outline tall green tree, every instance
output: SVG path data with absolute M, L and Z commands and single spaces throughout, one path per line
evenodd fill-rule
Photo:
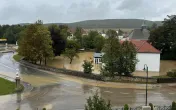
M 39 61 L 44 61 L 46 65 L 46 60 L 51 57 L 53 56 L 52 42 L 51 40 L 50 33 L 46 27 L 45 27 L 41 24 L 35 23 L 30 25 L 23 31 L 22 31 L 20 35 L 21 35 L 19 42 L 18 41 L 19 46 L 18 50 L 19 54 L 25 57 L 25 59 L 33 63 L 37 63 Z
M 101 51 L 103 47 L 105 42 L 105 38 L 103 36 L 99 35 L 95 37 L 94 40 L 94 44 L 96 52 L 101 52 Z
M 118 61 L 119 60 L 120 52 L 120 43 L 118 39 L 116 38 L 117 34 L 116 31 L 112 30 L 108 30 L 107 33 L 108 39 L 106 41 L 102 51 L 104 54 L 102 60 L 104 65 L 102 69 L 102 72 L 101 73 L 106 76 L 110 76 L 114 77 L 114 74 L 116 71 L 115 61 Z
M 102 75 L 107 76 L 113 77 L 117 74 L 116 73 L 120 75 L 123 73 L 127 75 L 129 75 L 129 73 L 131 73 L 135 71 L 135 66 L 137 62 L 136 55 L 137 54 L 135 46 L 130 42 L 129 41 L 125 41 L 121 44 L 116 36 L 116 32 L 112 30 L 108 30 L 108 39 L 107 39 L 103 48 L 103 54 L 104 52 L 103 59 L 103 63 L 102 72 L 101 70 Z
M 67 40 L 66 47 L 66 48 L 73 49 L 73 48 L 77 50 L 75 51 L 78 51 L 80 47 L 80 45 L 74 40 Z
M 82 48 L 83 46 L 83 41 L 82 36 L 83 32 L 82 34 L 82 28 L 78 27 L 77 26 L 75 33 L 74 34 L 75 38 L 74 38 L 81 46 Z
M 70 61 L 70 65 L 75 57 L 78 58 L 79 58 L 79 57 L 75 48 L 66 48 L 64 52 L 63 51 L 63 55 L 69 59 Z
M 67 34 L 68 27 L 63 25 L 57 26 L 59 25 L 52 24 L 54 25 L 50 25 L 48 28 L 49 32 L 50 30 L 51 38 L 53 43 L 52 46 L 54 50 L 54 55 L 57 56 L 61 54 L 64 50 L 66 47 L 66 40 L 67 36 L 68 32 Z
M 78 58 L 79 57 L 77 53 L 77 52 L 80 47 L 80 45 L 76 42 L 78 41 L 72 40 L 67 40 L 66 48 L 64 52 L 63 53 L 64 56 L 68 58 L 69 58 L 70 62 L 70 64 L 71 64 L 74 58 Z
M 176 60 L 176 16 L 172 17 L 169 16 L 169 19 L 167 19 L 163 22 L 163 26 L 160 26 L 150 32 L 150 34 L 149 41 L 153 46 L 161 51 L 161 59 L 170 60 Z
M 137 57 L 136 59 L 137 52 L 135 46 L 132 42 L 128 41 L 125 41 L 121 44 L 119 60 L 115 61 L 116 71 L 120 76 L 123 72 L 125 75 L 131 75 L 129 74 L 135 71 L 136 64 L 137 62 Z

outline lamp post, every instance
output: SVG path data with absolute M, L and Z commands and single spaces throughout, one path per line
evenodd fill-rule
M 16 79 L 15 77 L 16 83 L 16 88 L 18 91 L 20 84 L 20 77 L 18 73 L 18 71 L 20 70 L 16 69 L 17 70 L 16 75 Z
M 147 75 L 146 82 L 146 101 L 145 105 L 147 106 L 147 96 L 148 94 L 147 93 L 148 89 L 147 91 L 148 81 L 148 67 L 145 63 L 144 65 L 144 69 L 142 70 L 146 71 Z

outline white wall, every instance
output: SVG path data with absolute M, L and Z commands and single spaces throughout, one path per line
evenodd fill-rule
M 137 56 L 138 62 L 136 66 L 136 70 L 141 71 L 143 71 L 144 67 L 144 64 L 147 64 L 148 66 L 148 70 L 151 71 L 159 72 L 160 68 L 160 53 L 137 53 Z

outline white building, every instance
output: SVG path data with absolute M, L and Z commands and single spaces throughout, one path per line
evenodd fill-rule
M 99 64 L 102 63 L 102 53 L 94 53 L 94 62 L 95 64 Z
M 148 69 L 149 71 L 158 72 L 160 71 L 160 51 L 155 48 L 150 44 L 146 41 L 142 40 L 132 40 L 131 42 L 136 46 L 137 52 L 137 57 L 138 61 L 136 65 L 136 70 L 139 71 L 143 71 L 145 63 L 146 65 L 147 63 Z
M 147 41 L 143 40 L 131 40 L 131 41 L 135 46 L 137 51 L 137 55 L 136 57 L 138 61 L 136 65 L 136 71 L 145 71 L 143 70 L 144 68 L 145 63 L 148 67 L 148 71 L 157 72 L 161 71 L 160 70 L 160 51 L 155 48 L 150 44 Z M 97 64 L 102 63 L 101 61 L 102 53 L 95 53 L 94 56 L 94 63 Z M 121 40 L 121 44 L 123 42 L 125 42 Z

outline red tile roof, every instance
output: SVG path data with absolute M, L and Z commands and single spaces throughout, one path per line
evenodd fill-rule
M 130 40 L 136 47 L 138 53 L 160 53 L 160 51 L 158 50 L 146 41 L 144 40 Z M 124 41 L 121 41 L 122 44 Z

